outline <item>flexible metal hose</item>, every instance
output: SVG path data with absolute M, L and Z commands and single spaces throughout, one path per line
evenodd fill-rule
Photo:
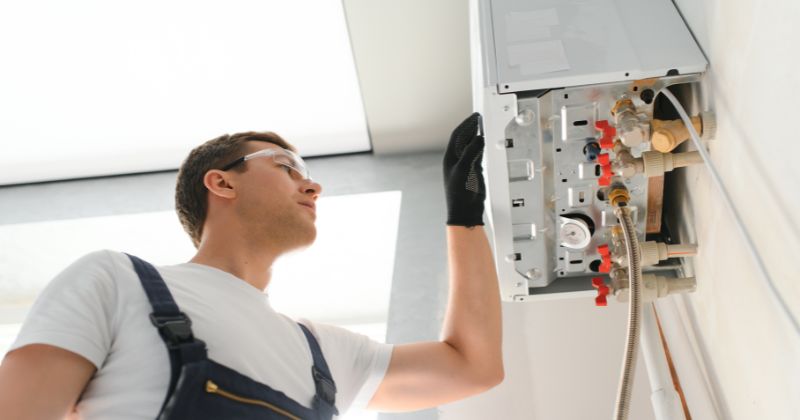
M 637 234 L 631 216 L 630 210 L 625 203 L 614 209 L 615 214 L 621 222 L 629 265 L 628 270 L 630 298 L 629 303 L 629 309 L 628 330 L 622 369 L 615 408 L 614 420 L 627 420 L 629 413 L 631 396 L 633 385 L 641 325 L 642 299 L 641 287 L 642 281 L 641 257 Z

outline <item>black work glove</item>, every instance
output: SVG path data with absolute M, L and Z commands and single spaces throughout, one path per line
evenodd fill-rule
M 481 163 L 484 147 L 484 137 L 479 131 L 481 115 L 476 112 L 471 115 L 453 130 L 443 161 L 445 190 L 448 212 L 447 225 L 456 226 L 470 226 L 483 225 L 484 202 L 486 195 Z

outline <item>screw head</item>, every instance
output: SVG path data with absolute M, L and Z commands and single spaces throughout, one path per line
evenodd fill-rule
M 516 123 L 521 126 L 528 126 L 534 122 L 535 114 L 532 110 L 528 109 L 524 109 L 519 112 L 515 118 Z

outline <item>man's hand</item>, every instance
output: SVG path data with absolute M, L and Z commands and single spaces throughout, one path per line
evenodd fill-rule
M 484 146 L 484 138 L 478 132 L 481 122 L 481 115 L 476 112 L 463 121 L 452 133 L 444 158 L 443 164 L 445 189 L 448 212 L 447 224 L 453 226 L 470 226 L 483 225 L 484 202 L 486 194 L 481 162 Z

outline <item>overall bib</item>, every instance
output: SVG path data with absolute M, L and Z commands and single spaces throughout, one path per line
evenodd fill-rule
M 167 395 L 157 420 L 243 419 L 278 419 L 329 420 L 338 413 L 335 404 L 336 387 L 317 341 L 305 325 L 298 324 L 306 337 L 313 359 L 311 372 L 316 391 L 311 408 L 305 407 L 283 393 L 208 358 L 204 342 L 194 337 L 191 328 L 191 320 L 178 307 L 164 281 L 154 266 L 132 255 L 128 255 L 140 280 L 153 309 L 150 318 L 168 349 L 171 367 L 171 377 Z

